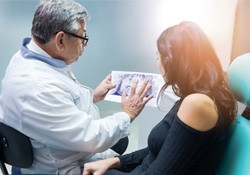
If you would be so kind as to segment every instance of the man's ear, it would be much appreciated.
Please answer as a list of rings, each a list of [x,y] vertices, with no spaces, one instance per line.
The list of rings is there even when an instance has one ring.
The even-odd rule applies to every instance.
[[[55,35],[55,44],[57,49],[61,51],[65,48],[65,33],[61,31],[59,32]]]

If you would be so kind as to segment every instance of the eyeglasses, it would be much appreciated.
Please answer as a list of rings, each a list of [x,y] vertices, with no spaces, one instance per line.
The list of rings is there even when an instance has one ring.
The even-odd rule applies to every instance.
[[[83,37],[70,32],[65,32],[65,31],[63,32],[74,37],[82,39],[82,43],[85,47],[87,44],[89,39],[87,35],[85,33],[85,36]]]

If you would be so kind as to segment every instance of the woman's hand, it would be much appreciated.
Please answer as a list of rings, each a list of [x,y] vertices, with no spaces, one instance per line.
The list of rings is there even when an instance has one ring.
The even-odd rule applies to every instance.
[[[152,88],[148,81],[145,81],[137,93],[136,90],[138,84],[138,80],[137,80],[135,81],[134,81],[132,86],[131,89],[130,94],[127,98],[125,92],[123,92],[122,97],[122,111],[127,113],[131,118],[131,122],[138,116],[148,101],[153,98],[154,94],[152,94],[147,97],[146,96],[146,95],[151,88]]]
[[[113,168],[118,168],[120,165],[120,159],[116,157],[112,158],[110,158],[102,160],[94,161],[96,162],[85,163],[84,165],[84,169],[82,175],[103,175],[108,169]]]
[[[111,83],[111,75],[109,74],[96,88],[93,93],[93,99],[94,103],[96,103],[104,99],[110,89],[113,89],[116,85]]]

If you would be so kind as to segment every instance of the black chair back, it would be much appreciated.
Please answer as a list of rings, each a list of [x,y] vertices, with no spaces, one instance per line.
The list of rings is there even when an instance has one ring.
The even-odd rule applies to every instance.
[[[3,174],[9,174],[6,168],[5,163],[6,163],[12,166],[23,168],[27,168],[31,166],[33,162],[33,152],[31,143],[29,137],[28,137],[20,132],[9,126],[5,125],[5,124],[0,122],[0,163],[1,169]]]

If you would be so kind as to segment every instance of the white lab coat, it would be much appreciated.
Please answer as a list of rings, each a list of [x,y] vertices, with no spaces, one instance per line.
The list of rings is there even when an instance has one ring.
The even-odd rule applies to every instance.
[[[108,149],[116,143],[121,138],[126,137],[129,133],[130,118],[126,113],[122,112],[100,119],[99,113],[98,109],[93,102],[92,90],[89,88],[80,84],[76,79],[71,71],[70,66],[68,66],[62,61],[57,59],[53,59],[33,42],[26,38],[20,51],[15,54],[8,65],[2,84],[2,92],[0,98],[1,107],[0,112],[3,122],[15,128],[31,138],[34,154],[34,162],[31,168],[26,169],[22,169],[22,173],[30,173],[34,174],[38,173],[49,174],[77,174],[81,173],[80,167],[84,162],[112,156],[116,155],[113,151]]]

